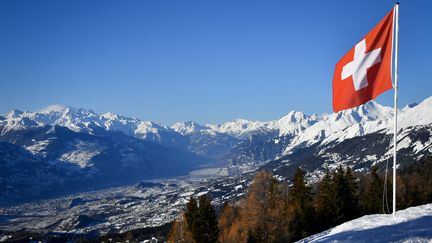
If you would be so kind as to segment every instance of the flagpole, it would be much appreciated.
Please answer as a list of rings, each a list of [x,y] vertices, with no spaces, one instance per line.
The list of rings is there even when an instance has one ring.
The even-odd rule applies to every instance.
[[[398,87],[398,32],[399,28],[398,24],[399,12],[399,5],[398,1],[395,5],[395,12],[394,10],[395,18],[395,29],[394,27],[395,35],[394,33],[395,39],[395,46],[394,79],[395,77],[394,84],[394,133],[393,140],[394,138],[393,145],[394,143],[393,162],[393,218],[395,218],[396,210],[396,173],[397,151],[397,109]]]

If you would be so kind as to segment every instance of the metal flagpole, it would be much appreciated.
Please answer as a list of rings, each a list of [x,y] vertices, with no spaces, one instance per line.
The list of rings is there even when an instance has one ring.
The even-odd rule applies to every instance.
[[[393,140],[394,138],[393,145],[394,143],[393,165],[393,218],[395,218],[396,210],[396,165],[397,159],[396,155],[397,151],[397,109],[398,87],[398,32],[399,28],[398,24],[399,10],[399,3],[395,3],[395,12],[394,10],[395,17],[395,26],[394,31],[395,41],[394,45],[395,45],[394,79],[394,131],[394,135]]]

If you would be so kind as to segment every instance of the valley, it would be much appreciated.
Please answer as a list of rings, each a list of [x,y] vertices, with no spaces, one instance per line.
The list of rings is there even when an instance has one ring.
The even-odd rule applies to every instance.
[[[366,172],[375,164],[383,172],[392,154],[392,108],[370,102],[360,107],[333,114],[307,115],[300,112],[292,112],[278,120],[263,122],[238,119],[220,124],[201,125],[193,122],[177,123],[170,127],[134,118],[123,117],[112,113],[99,114],[89,110],[60,106],[51,106],[35,112],[24,112],[15,110],[0,116],[0,230],[7,231],[27,230],[34,232],[64,234],[94,234],[98,235],[164,225],[178,217],[189,197],[210,193],[217,208],[225,203],[242,198],[256,171],[269,170],[278,181],[289,183],[298,167],[304,168],[309,184],[320,180],[325,171],[333,169],[340,165],[349,166],[356,172]],[[398,133],[399,168],[406,167],[432,155],[432,97],[418,104],[405,107],[400,110],[400,129]]]

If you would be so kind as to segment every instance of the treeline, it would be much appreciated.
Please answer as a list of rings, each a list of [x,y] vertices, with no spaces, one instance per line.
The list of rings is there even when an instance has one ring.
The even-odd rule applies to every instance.
[[[205,195],[200,197],[198,202],[193,198],[188,202],[185,212],[180,219],[175,222],[168,238],[168,242],[292,242],[366,214],[371,214],[388,212],[387,204],[383,204],[384,198],[388,197],[388,205],[392,205],[391,199],[392,187],[389,177],[387,181],[388,192],[383,198],[384,182],[384,177],[378,173],[378,168],[374,166],[368,174],[358,173],[354,174],[351,169],[340,167],[333,171],[327,171],[320,182],[313,185],[308,185],[305,180],[305,171],[299,168],[295,174],[291,185],[278,182],[270,173],[263,171],[257,173],[245,197],[239,201],[225,204],[218,218],[210,202],[210,197]],[[397,196],[398,210],[408,207],[432,202],[432,159],[428,159],[399,172],[397,180],[398,186]]]
[[[218,220],[215,209],[211,204],[211,200],[210,196],[206,195],[201,195],[198,201],[192,196],[187,204],[185,212],[180,220],[177,220],[174,224],[168,236],[168,242],[217,242],[219,234]]]
[[[299,168],[295,174],[290,189],[285,183],[279,183],[269,172],[259,172],[254,179],[245,199],[235,204],[227,204],[219,217],[220,242],[289,242],[301,239],[307,236],[356,217],[360,214],[357,208],[358,196],[356,192],[356,180],[351,170],[340,167],[334,172],[328,172],[318,186],[319,189],[315,192],[313,187],[306,184],[304,171]]]

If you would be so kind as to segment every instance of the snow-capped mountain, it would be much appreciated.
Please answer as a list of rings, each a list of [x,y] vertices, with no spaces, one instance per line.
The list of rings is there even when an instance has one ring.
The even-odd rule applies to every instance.
[[[33,126],[27,129],[9,130],[0,137],[0,205],[10,204],[66,194],[73,192],[133,183],[146,178],[156,178],[183,175],[207,162],[205,158],[186,151],[171,147],[164,146],[126,135],[120,132],[100,131],[96,134],[91,134],[73,131],[66,127],[55,125],[47,125],[43,126]]]
[[[337,113],[310,116],[298,111],[292,111],[280,119],[266,122],[240,119],[219,124],[211,124],[201,125],[191,121],[187,122],[177,123],[169,127],[149,121],[126,117],[111,113],[98,114],[90,110],[81,109],[57,105],[53,105],[34,112],[24,112],[17,110],[13,110],[0,118],[0,135],[12,130],[19,130],[47,125],[55,125],[64,126],[74,131],[95,134],[99,131],[119,131],[131,136],[160,144],[165,146],[174,147],[218,159],[231,164],[259,164],[279,158],[284,155],[289,154],[300,148],[304,148],[319,142],[329,143],[372,133],[383,130],[390,134],[393,126],[393,108],[385,107],[371,101],[362,106]],[[401,129],[411,126],[428,124],[432,122],[431,114],[432,97],[417,105],[411,105],[399,110],[399,125]]]
[[[200,125],[192,122],[174,124],[172,128],[182,134],[188,136],[201,133],[206,134],[225,134],[237,139],[237,142],[233,144],[232,149],[222,158],[232,164],[261,164],[267,161],[273,160],[290,153],[298,149],[303,148],[324,140],[328,142],[336,139],[349,138],[375,132],[384,128],[388,129],[393,117],[393,109],[389,107],[384,107],[373,101],[371,101],[362,106],[337,113],[310,116],[298,111],[292,111],[280,119],[266,122],[256,121],[250,121],[242,119],[227,122],[217,125],[208,124],[206,125]],[[401,109],[399,113],[407,113],[409,117],[414,113],[418,113],[415,107]],[[423,119],[431,121],[432,123],[432,119]]]
[[[333,114],[309,115],[294,111],[279,119],[271,121],[249,121],[240,119],[217,125],[202,125],[192,122],[177,123],[170,127],[134,118],[123,117],[112,113],[98,114],[92,111],[61,106],[51,106],[35,112],[23,112],[15,110],[0,116],[0,213],[13,215],[5,226],[8,230],[16,230],[20,227],[33,227],[37,224],[39,229],[53,229],[66,232],[107,232],[111,230],[126,230],[153,225],[161,225],[175,218],[189,196],[210,192],[219,204],[241,196],[253,177],[254,169],[269,169],[278,180],[289,181],[299,165],[306,170],[309,183],[318,180],[325,170],[335,168],[340,165],[349,165],[356,171],[366,171],[375,163],[382,169],[392,157],[393,119],[393,109],[371,102],[360,107]],[[398,168],[408,166],[432,155],[432,96],[417,105],[406,106],[398,111]],[[196,171],[188,177],[182,177],[153,185],[144,183],[125,189],[111,189],[112,186],[134,183],[145,178],[163,178],[182,175],[215,160],[226,164],[224,171],[233,176],[211,179],[207,175],[199,179],[195,178]],[[33,202],[37,199],[46,199],[66,194],[66,197]],[[99,193],[85,193],[90,190],[110,188]],[[23,202],[31,202],[27,204],[16,205]],[[238,175],[247,171],[252,172]]]
[[[269,161],[291,154],[299,150],[320,144],[322,146],[334,143],[340,143],[348,139],[365,136],[370,134],[383,133],[390,138],[393,134],[393,108],[382,106],[375,102],[371,101],[362,106],[337,113],[309,116],[297,113],[297,119],[293,119],[292,113],[282,119],[265,123],[267,128],[260,131],[268,131],[262,133],[258,136],[254,135],[234,146],[230,158],[235,164],[256,163],[260,164]],[[411,127],[426,126],[431,126],[432,120],[432,96],[417,105],[403,108],[398,111],[398,130],[401,132]]]
[[[393,108],[385,107],[371,101],[362,106],[337,113],[309,116],[299,111],[292,111],[280,119],[266,122],[239,119],[219,124],[211,124],[201,125],[191,121],[187,122],[176,123],[170,127],[149,121],[126,117],[111,113],[98,114],[91,110],[82,109],[56,105],[49,106],[43,109],[33,112],[14,110],[4,115],[0,120],[1,135],[11,130],[17,130],[46,125],[57,125],[67,127],[73,131],[93,134],[102,129],[106,131],[119,131],[138,138],[168,146],[184,148],[194,151],[194,146],[189,143],[197,143],[187,138],[193,135],[199,140],[197,134],[218,140],[220,136],[224,135],[223,141],[229,136],[238,143],[250,140],[254,137],[260,136],[262,141],[264,137],[272,139],[270,142],[277,144],[281,137],[293,137],[286,145],[282,154],[291,153],[295,148],[307,146],[326,139],[332,140],[335,136],[340,138],[341,133],[347,137],[352,137],[366,134],[383,129],[391,129],[393,113]],[[432,97],[413,107],[406,107],[400,110],[400,129],[409,126],[431,123],[432,119],[427,111],[431,109]]]
[[[351,165],[357,170],[363,170],[373,163],[381,165],[391,157],[391,141],[393,134],[393,108],[382,106],[373,101],[362,106],[337,113],[310,116],[300,112],[292,111],[280,119],[271,121],[249,121],[240,119],[216,125],[201,125],[194,122],[177,123],[170,127],[155,123],[134,118],[125,117],[112,113],[99,114],[90,110],[55,105],[33,112],[14,110],[0,116],[0,162],[2,176],[0,182],[0,188],[8,188],[2,196],[13,195],[15,189],[26,187],[15,184],[21,181],[26,181],[34,174],[50,179],[45,181],[47,187],[36,184],[45,190],[51,184],[70,179],[68,183],[82,185],[94,180],[112,177],[112,170],[119,174],[120,178],[163,177],[190,170],[211,161],[226,165],[230,174],[254,170],[262,166],[273,171],[283,177],[288,178],[298,165],[308,170],[310,178],[319,177],[325,169],[341,164]],[[398,121],[399,125],[398,148],[401,152],[400,159],[402,165],[432,154],[432,96],[417,105],[410,105],[399,110]],[[29,180],[28,185],[32,184],[33,180]],[[21,169],[26,173],[18,173]]]
[[[200,131],[207,130],[210,132],[211,130],[210,128],[203,126],[197,123],[192,121],[187,121],[189,122],[181,122],[173,124],[171,127],[173,130],[185,136],[200,132]]]
[[[203,126],[191,121],[187,122],[175,123],[171,128],[184,136],[187,142],[188,150],[198,154],[203,155],[214,158],[220,158],[227,155],[231,150],[233,146],[241,141],[240,139],[232,136],[228,134],[219,132],[213,129],[208,125]]]
[[[278,174],[289,178],[299,165],[306,169],[310,179],[315,180],[320,178],[325,170],[334,168],[341,164],[350,166],[355,170],[361,171],[368,170],[374,163],[382,168],[393,157],[393,114],[391,109],[374,104],[374,109],[376,116],[364,116],[372,112],[364,112],[358,122],[347,119],[348,115],[343,113],[347,113],[353,117],[358,117],[354,109],[342,112],[340,119],[344,119],[343,123],[337,123],[339,113],[330,115],[306,130],[304,134],[298,135],[285,149],[284,154],[274,161],[267,163],[264,167]],[[428,98],[418,105],[404,108],[398,111],[398,133],[397,137],[398,167],[405,167],[426,157],[432,156],[432,98]],[[314,133],[321,133],[325,135],[316,139],[310,139]],[[332,126],[330,121],[334,121],[336,125]],[[357,108],[363,110],[364,106]]]
[[[52,105],[43,109],[33,112],[14,110],[6,114],[6,120],[0,121],[0,125],[1,129],[0,134],[4,134],[11,130],[19,130],[47,125],[53,125],[64,126],[75,132],[85,132],[93,134],[101,129],[107,131],[119,131],[129,135],[149,141],[155,142],[166,146],[179,147],[183,147],[182,136],[170,128],[150,121],[145,121],[135,118],[124,117],[110,112],[97,115],[94,111],[58,105]]]

